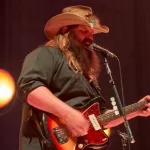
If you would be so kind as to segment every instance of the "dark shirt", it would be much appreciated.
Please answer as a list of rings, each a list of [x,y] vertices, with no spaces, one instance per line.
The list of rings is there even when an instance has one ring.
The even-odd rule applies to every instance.
[[[27,123],[27,121],[30,115],[29,110],[30,106],[27,102],[27,96],[30,92],[38,87],[43,86],[47,87],[53,94],[66,103],[71,106],[77,107],[80,106],[84,105],[93,98],[99,95],[93,86],[89,84],[88,80],[82,75],[73,71],[68,65],[68,62],[63,52],[59,50],[54,47],[50,47],[44,46],[39,48],[38,48],[27,55],[24,61],[22,69],[20,76],[18,80],[18,96],[24,101],[22,118],[21,133],[22,136],[26,136],[30,135],[31,132],[35,130],[34,126],[30,124],[32,124],[31,122]],[[105,109],[105,108],[104,104],[102,108],[100,109]],[[40,109],[37,111],[41,113]]]

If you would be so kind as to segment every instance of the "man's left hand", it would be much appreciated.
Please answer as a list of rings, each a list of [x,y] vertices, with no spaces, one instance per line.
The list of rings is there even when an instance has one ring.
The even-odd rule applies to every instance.
[[[149,102],[149,104],[148,102],[145,106],[145,109],[143,109],[139,111],[138,112],[138,116],[142,116],[146,117],[150,116],[150,100],[150,95],[148,95],[146,96],[139,101],[148,100]]]

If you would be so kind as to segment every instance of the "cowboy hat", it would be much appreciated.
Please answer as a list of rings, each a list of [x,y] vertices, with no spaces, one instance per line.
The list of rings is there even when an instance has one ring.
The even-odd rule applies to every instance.
[[[44,30],[46,35],[49,39],[53,39],[54,37],[62,27],[68,26],[71,25],[85,25],[89,26],[94,29],[94,34],[101,33],[101,32],[106,33],[110,32],[109,31],[109,28],[106,26],[101,25],[99,19],[92,13],[92,9],[90,7],[79,5],[75,6],[73,6],[67,7],[62,10],[62,13],[55,16],[48,20],[48,21],[45,26],[45,28]]]

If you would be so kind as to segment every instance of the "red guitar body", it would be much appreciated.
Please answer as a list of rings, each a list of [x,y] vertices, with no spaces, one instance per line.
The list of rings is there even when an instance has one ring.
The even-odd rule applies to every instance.
[[[108,141],[108,137],[104,132],[102,128],[101,123],[97,120],[99,125],[99,129],[98,130],[96,129],[95,128],[91,122],[91,124],[87,134],[83,136],[79,137],[72,137],[68,130],[66,128],[65,124],[55,116],[53,115],[49,115],[43,114],[43,121],[44,129],[46,137],[51,144],[52,146],[52,150],[56,149],[57,150],[83,150],[87,147],[91,147],[95,149],[99,149],[107,145]],[[78,110],[85,116],[87,120],[91,121],[89,116],[94,116],[96,119],[99,115],[100,117],[99,102],[96,100],[94,100],[84,107],[84,109]]]

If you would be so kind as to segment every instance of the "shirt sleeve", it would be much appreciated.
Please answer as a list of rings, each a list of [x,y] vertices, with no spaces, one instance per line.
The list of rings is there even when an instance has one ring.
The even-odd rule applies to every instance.
[[[17,84],[17,96],[22,99],[26,101],[26,98],[29,93],[33,90],[40,86],[43,86],[48,87],[51,81],[56,68],[57,68],[57,63],[58,57],[56,52],[57,50],[51,47],[41,47],[33,51],[29,54],[26,57],[23,64],[20,76],[19,77]]]

